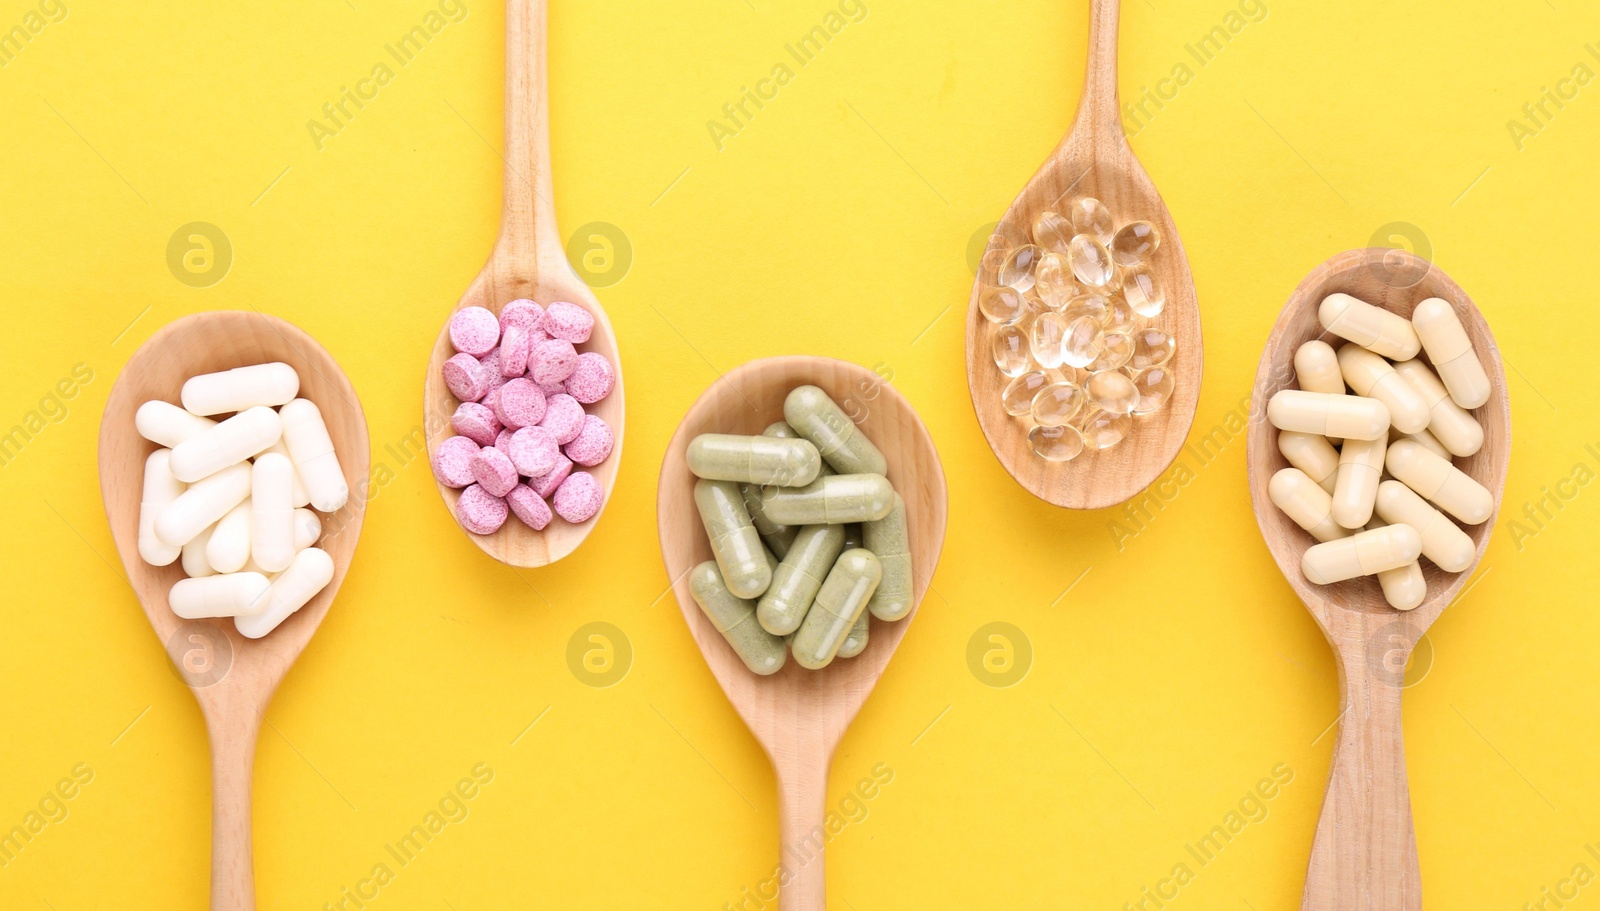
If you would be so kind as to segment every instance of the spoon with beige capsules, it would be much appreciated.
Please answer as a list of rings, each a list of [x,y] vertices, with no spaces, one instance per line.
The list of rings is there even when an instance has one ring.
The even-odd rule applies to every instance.
[[[1119,0],[1091,0],[1090,50],[1084,91],[1071,131],[1017,197],[989,240],[972,293],[967,320],[966,359],[969,387],[978,422],[1001,464],[1026,490],[1055,505],[1083,510],[1122,503],[1153,482],[1175,460],[1192,424],[1198,400],[1203,360],[1200,320],[1193,282],[1181,241],[1163,200],[1127,143],[1119,113],[1116,60]]]
[[[1324,804],[1312,847],[1302,908],[1307,911],[1418,911],[1422,907],[1420,875],[1403,748],[1401,702],[1406,664],[1422,635],[1463,588],[1486,550],[1504,489],[1510,450],[1510,419],[1504,372],[1489,326],[1467,295],[1437,267],[1403,250],[1369,249],[1341,253],[1315,269],[1294,291],[1268,338],[1255,382],[1247,441],[1249,483],[1255,515],[1272,556],[1335,650],[1341,696],[1339,726]],[[1284,492],[1284,477],[1304,481],[1304,492],[1326,504],[1330,497],[1285,456],[1288,447],[1269,418],[1268,401],[1285,389],[1303,401],[1320,393],[1340,407],[1373,404],[1375,400],[1346,394],[1337,364],[1321,390],[1310,357],[1295,359],[1303,344],[1315,341],[1346,345],[1318,319],[1325,300],[1341,293],[1389,313],[1380,316],[1404,334],[1424,301],[1431,312],[1453,311],[1487,380],[1488,398],[1469,412],[1482,431],[1481,444],[1469,455],[1455,457],[1454,468],[1487,491],[1493,500],[1459,525],[1401,487],[1415,483],[1395,454],[1420,449],[1419,443],[1388,436],[1387,463],[1400,479],[1383,481],[1376,493],[1377,520],[1409,520],[1355,534],[1306,521],[1320,532],[1316,538],[1275,504],[1272,491]],[[1413,560],[1399,572],[1425,582],[1425,591],[1399,603],[1410,609],[1392,608],[1385,587],[1398,581],[1387,573],[1361,575],[1328,584],[1312,584],[1306,572],[1321,572],[1326,562],[1305,555],[1314,544],[1326,553],[1359,554],[1363,566],[1332,574],[1337,579],[1366,567],[1367,544],[1348,547],[1358,540],[1393,542],[1379,537],[1409,523],[1403,534],[1423,544],[1421,561],[1409,549],[1399,555]],[[1334,501],[1361,483],[1355,437],[1345,440]],[[1451,375],[1427,357],[1440,349],[1420,331],[1422,353],[1412,341],[1399,356],[1406,373],[1424,364],[1448,379]],[[1439,387],[1430,424],[1444,440],[1440,409],[1461,416]],[[1447,511],[1443,488],[1428,496]],[[1462,360],[1464,346],[1459,340],[1451,364]],[[1382,340],[1361,339],[1377,349]]]

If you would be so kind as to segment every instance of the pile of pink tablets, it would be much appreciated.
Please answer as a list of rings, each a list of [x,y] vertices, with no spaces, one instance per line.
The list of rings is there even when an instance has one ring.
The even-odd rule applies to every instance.
[[[455,508],[459,522],[469,531],[483,536],[498,531],[511,513],[534,530],[543,530],[557,516],[574,525],[588,520],[599,511],[603,498],[599,483],[586,469],[601,464],[613,449],[613,430],[603,419],[584,410],[612,393],[616,370],[604,354],[576,349],[589,340],[595,319],[583,306],[559,301],[543,307],[531,300],[519,299],[506,304],[499,316],[482,307],[466,307],[453,314],[447,330],[456,353],[442,367],[444,383],[460,403],[451,420],[456,433],[433,450],[432,466],[439,483],[463,490]]]

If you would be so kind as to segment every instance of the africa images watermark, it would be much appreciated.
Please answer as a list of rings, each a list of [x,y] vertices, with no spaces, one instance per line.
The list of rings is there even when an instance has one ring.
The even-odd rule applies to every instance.
[[[1547,84],[1540,87],[1540,94],[1533,100],[1525,103],[1521,109],[1521,119],[1510,118],[1506,125],[1511,140],[1518,153],[1526,149],[1527,141],[1541,133],[1554,122],[1557,115],[1578,98],[1582,90],[1596,78],[1596,72],[1581,57],[1572,67],[1568,75],[1555,81],[1554,88]],[[1591,57],[1600,62],[1600,47],[1588,42],[1583,49]]]
[[[322,119],[309,119],[306,125],[313,145],[319,151],[323,150],[328,140],[339,134],[371,102],[437,37],[450,25],[460,23],[470,14],[464,0],[440,0],[437,10],[428,9],[418,23],[394,41],[384,44],[383,49],[396,66],[391,67],[388,60],[381,59],[372,65],[368,76],[355,80],[354,88],[343,84],[335,100],[324,104],[322,110]]]
[[[1600,464],[1600,443],[1591,442],[1585,445],[1583,456],[1565,473],[1551,483],[1540,487],[1540,495],[1523,502],[1521,512],[1506,520],[1505,528],[1518,552],[1524,551],[1529,542],[1541,535],[1597,476],[1597,468]]]
[[[51,426],[64,422],[71,414],[67,402],[76,397],[82,387],[92,382],[95,377],[94,370],[86,363],[78,363],[72,367],[69,373],[52,385],[40,399],[37,406],[24,413],[17,424],[0,434],[0,468],[7,467],[19,457],[25,447]]]
[[[24,49],[51,25],[60,23],[66,19],[70,11],[61,0],[40,0],[36,8],[26,12],[18,23],[8,30],[0,31],[0,68],[8,67]]]
[[[70,814],[69,804],[95,779],[95,772],[87,763],[79,762],[70,769],[68,777],[64,777],[38,801],[35,809],[29,809],[18,823],[0,835],[0,869],[8,868],[34,841],[45,833],[50,826],[64,823]]]
[[[1240,0],[1236,9],[1228,9],[1217,24],[1183,47],[1190,59],[1180,59],[1171,66],[1169,74],[1156,80],[1153,88],[1142,84],[1133,99],[1122,103],[1124,127],[1130,139],[1136,136],[1171,102],[1238,37],[1251,25],[1264,22],[1271,13],[1265,0]]]
[[[713,118],[706,122],[711,141],[718,152],[724,150],[728,140],[739,134],[754,121],[757,114],[778,97],[782,89],[796,78],[797,70],[809,66],[850,24],[863,22],[870,13],[863,0],[840,0],[836,8],[826,11],[820,23],[783,48],[788,60],[781,59],[774,63],[768,76],[757,80],[753,89],[747,85],[742,85],[735,100],[725,104],[721,110],[722,119]]]

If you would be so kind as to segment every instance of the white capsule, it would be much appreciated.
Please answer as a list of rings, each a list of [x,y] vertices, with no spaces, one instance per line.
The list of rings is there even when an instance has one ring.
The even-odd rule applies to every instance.
[[[213,569],[220,573],[236,573],[244,568],[251,557],[252,503],[247,497],[217,521],[206,547],[206,557]]]
[[[1447,517],[1427,503],[1401,481],[1387,480],[1381,483],[1376,503],[1376,512],[1386,523],[1408,525],[1416,529],[1421,537],[1422,554],[1446,572],[1461,572],[1471,566],[1475,553],[1475,546],[1470,537]]]
[[[1340,454],[1324,436],[1293,431],[1280,431],[1278,435],[1278,448],[1289,463],[1303,472],[1331,495],[1334,491]]]
[[[1404,360],[1415,356],[1420,349],[1420,343],[1411,322],[1397,314],[1372,305],[1346,294],[1336,293],[1325,298],[1319,307],[1319,320],[1324,328],[1332,333],[1394,360]]]
[[[1389,414],[1386,406],[1378,400],[1358,396],[1336,395],[1285,389],[1275,393],[1268,402],[1267,418],[1276,428],[1339,438],[1374,440],[1385,439],[1389,428]]]
[[[1410,610],[1419,606],[1426,597],[1427,587],[1426,580],[1419,562],[1414,561],[1395,569],[1385,570],[1376,574],[1386,601],[1397,610]],[[1388,523],[1375,519],[1367,525],[1367,531],[1383,527]]]
[[[267,452],[255,461],[252,470],[250,553],[255,563],[269,572],[280,572],[288,567],[296,553],[292,493],[293,468],[287,456]]]
[[[210,526],[182,547],[181,565],[186,575],[192,578],[201,578],[216,575],[216,570],[210,566],[205,550],[215,526]]]
[[[138,433],[145,438],[165,447],[172,448],[215,426],[216,422],[208,418],[197,416],[175,405],[160,400],[152,400],[141,405],[135,415],[135,426]]]
[[[298,471],[293,471],[293,494],[292,499],[293,505],[297,508],[308,506],[310,502],[310,496],[299,476]],[[271,446],[267,448],[263,454],[275,452],[288,458],[289,452],[281,436],[280,439]]]
[[[1420,394],[1430,410],[1428,432],[1452,455],[1463,457],[1471,456],[1481,449],[1484,439],[1483,429],[1476,419],[1453,400],[1444,385],[1428,366],[1418,360],[1412,359],[1394,365],[1395,371]]]
[[[166,542],[156,532],[157,520],[185,491],[186,485],[174,477],[170,470],[170,449],[158,449],[146,459],[139,517],[138,548],[142,559],[151,565],[162,566],[169,565],[180,557],[182,541],[175,545]]]
[[[1342,447],[1332,507],[1334,519],[1342,526],[1349,529],[1360,529],[1370,520],[1384,465],[1384,457],[1387,446],[1387,440],[1370,441],[1350,439]]]
[[[294,465],[310,496],[310,504],[319,511],[329,513],[340,509],[348,500],[348,486],[320,411],[314,403],[306,399],[296,399],[284,405],[281,411],[285,441]]]
[[[1390,473],[1417,493],[1468,525],[1482,524],[1494,512],[1494,497],[1485,487],[1443,458],[1413,442],[1403,440],[1390,448],[1385,462]]]
[[[1307,579],[1315,584],[1324,585],[1398,568],[1417,560],[1421,552],[1420,538],[1416,530],[1406,525],[1391,525],[1369,531],[1362,531],[1350,537],[1314,545],[1302,557],[1302,570]]]
[[[189,578],[178,581],[169,592],[169,604],[175,615],[184,619],[195,619],[225,617],[239,618],[258,613],[267,607],[270,582],[264,575],[254,572],[236,572],[200,578]]]
[[[1339,349],[1337,356],[1344,380],[1357,395],[1378,399],[1389,409],[1392,427],[1403,433],[1415,433],[1428,427],[1430,415],[1428,406],[1421,395],[1404,379],[1396,373],[1394,367],[1382,357],[1358,345],[1346,344]]]
[[[1412,323],[1435,368],[1455,403],[1466,409],[1476,408],[1488,401],[1491,385],[1453,306],[1440,298],[1430,298],[1417,305],[1412,317]]]
[[[273,581],[266,597],[267,605],[263,611],[254,615],[237,617],[235,623],[237,630],[247,638],[258,639],[268,634],[291,615],[307,603],[332,581],[334,573],[333,559],[320,548],[310,547],[298,553],[288,568]]]
[[[1303,344],[1297,349],[1294,359],[1297,382],[1301,390],[1336,395],[1345,394],[1345,384],[1335,351],[1331,345],[1319,340],[1312,340]]]
[[[156,522],[155,531],[162,541],[179,548],[220,519],[248,496],[250,488],[250,467],[245,462],[226,468],[191,485],[162,512]]]
[[[293,520],[294,547],[297,552],[313,545],[320,539],[322,527],[321,520],[315,512],[307,508],[299,507],[294,510]]]
[[[176,477],[191,484],[224,468],[244,461],[262,452],[282,436],[282,423],[276,411],[264,406],[255,406],[233,416],[174,448],[171,466]]]
[[[1332,501],[1328,493],[1298,468],[1283,468],[1274,475],[1269,482],[1269,499],[1301,527],[1319,541],[1328,541],[1347,536],[1351,533],[1338,525],[1332,518]]]
[[[183,385],[180,396],[184,408],[196,415],[211,415],[243,411],[256,406],[279,406],[293,399],[299,390],[300,380],[294,369],[285,363],[274,362],[192,377]]]

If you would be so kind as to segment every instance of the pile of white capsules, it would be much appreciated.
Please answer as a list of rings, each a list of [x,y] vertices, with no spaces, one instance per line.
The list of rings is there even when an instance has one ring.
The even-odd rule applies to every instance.
[[[1001,403],[1008,415],[1028,421],[1031,451],[1047,461],[1066,462],[1089,450],[1112,449],[1133,431],[1133,419],[1158,413],[1170,401],[1175,383],[1169,364],[1177,348],[1174,338],[1148,323],[1164,310],[1165,295],[1149,265],[1160,244],[1159,230],[1147,221],[1131,221],[1118,227],[1108,207],[1093,197],[1071,199],[1061,212],[1045,211],[1034,220],[1029,241],[1013,248],[990,246],[977,306],[989,324],[988,340],[995,365],[1008,380],[1001,393]]]
[[[1443,570],[1457,574],[1471,565],[1476,547],[1457,522],[1475,526],[1489,519],[1495,506],[1490,491],[1454,465],[1452,459],[1470,457],[1483,446],[1485,432],[1470,412],[1488,401],[1491,384],[1451,303],[1435,297],[1419,302],[1409,319],[1338,292],[1320,303],[1319,321],[1328,332],[1349,341],[1336,351],[1320,339],[1304,343],[1293,358],[1299,389],[1278,391],[1268,403],[1267,418],[1279,431],[1278,446],[1291,467],[1278,471],[1269,482],[1270,500],[1319,542],[1303,554],[1302,571],[1308,580],[1321,586],[1376,573],[1388,604],[1403,611],[1417,607],[1427,595],[1419,558],[1426,558]],[[1417,357],[1424,349],[1433,369]]]
[[[326,515],[344,506],[350,493],[320,410],[309,399],[297,398],[301,379],[289,364],[274,362],[192,377],[181,387],[182,408],[161,400],[146,401],[134,415],[138,433],[161,447],[146,459],[139,522],[139,553],[146,562],[161,567],[179,560],[187,577],[174,584],[168,602],[175,615],[185,619],[232,617],[239,632],[250,639],[265,636],[327,586],[334,576],[333,558],[315,545],[322,533],[321,518],[308,505]]]
[[[766,676],[781,670],[791,649],[798,664],[812,670],[861,653],[868,643],[870,616],[887,622],[902,619],[912,610],[912,575],[904,501],[886,478],[887,462],[881,452],[822,389],[808,384],[791,390],[784,401],[784,420],[770,425],[761,436],[701,434],[689,443],[687,463],[696,478],[694,498],[715,557],[691,571],[690,590],[702,610],[752,672]]]

